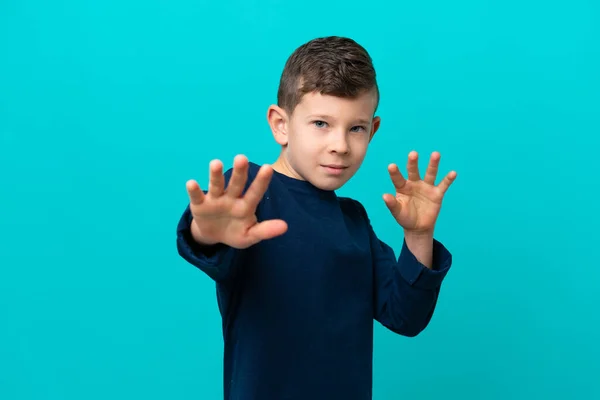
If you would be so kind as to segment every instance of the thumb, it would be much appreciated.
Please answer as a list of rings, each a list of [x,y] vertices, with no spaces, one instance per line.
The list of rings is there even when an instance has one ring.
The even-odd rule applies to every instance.
[[[282,220],[273,219],[275,220],[269,220],[258,223],[251,227],[247,234],[258,242],[263,240],[267,240],[281,235],[287,231],[288,227],[286,222]]]
[[[387,207],[390,211],[393,216],[397,218],[402,208],[401,205],[393,195],[389,194],[383,194],[383,199]]]

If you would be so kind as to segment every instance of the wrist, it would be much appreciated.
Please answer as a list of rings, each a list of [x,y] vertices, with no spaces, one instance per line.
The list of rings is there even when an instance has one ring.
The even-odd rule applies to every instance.
[[[404,234],[405,238],[407,237],[415,239],[428,239],[433,238],[434,234],[434,230],[414,230],[404,229]]]
[[[433,232],[406,232],[405,230],[404,238],[409,247],[415,248],[426,249],[431,247],[433,243]]]
[[[191,222],[190,228],[191,232],[193,238],[198,244],[206,246],[211,246],[217,244],[218,242],[210,240],[203,236],[197,224],[194,219]]]
[[[418,232],[405,230],[404,238],[406,245],[411,252],[417,259],[420,262],[427,268],[432,268],[433,246],[433,231],[420,231]]]

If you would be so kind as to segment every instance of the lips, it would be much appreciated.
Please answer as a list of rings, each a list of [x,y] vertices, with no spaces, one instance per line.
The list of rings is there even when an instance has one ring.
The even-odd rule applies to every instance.
[[[327,165],[322,165],[322,167],[325,172],[328,176],[340,176],[344,175],[345,169],[348,168],[344,165],[340,164],[325,164]]]

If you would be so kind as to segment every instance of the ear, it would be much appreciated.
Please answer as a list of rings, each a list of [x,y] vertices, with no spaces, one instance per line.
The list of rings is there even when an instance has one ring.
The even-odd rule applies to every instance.
[[[377,116],[373,118],[371,130],[369,141],[370,142],[375,134],[379,128],[381,120],[382,119],[378,116]]]
[[[268,109],[267,115],[267,119],[273,135],[277,143],[283,146],[287,145],[288,141],[288,134],[287,136],[288,129],[289,119],[287,114],[285,110],[280,107],[276,105],[271,105]]]

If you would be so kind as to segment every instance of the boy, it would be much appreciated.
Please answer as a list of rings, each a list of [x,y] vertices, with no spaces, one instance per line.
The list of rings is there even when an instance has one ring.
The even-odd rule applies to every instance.
[[[374,116],[380,97],[374,69],[367,51],[350,38],[326,37],[313,40],[299,47],[286,62],[278,90],[278,104],[268,108],[268,122],[281,152],[274,165],[260,167],[241,156],[235,157],[233,167],[224,174],[220,160],[211,161],[208,191],[202,191],[194,179],[186,183],[190,201],[177,226],[177,244],[179,255],[215,280],[224,338],[224,398],[237,400],[322,399],[364,400],[372,397],[373,320],[401,335],[415,336],[427,326],[435,307],[441,283],[451,265],[451,255],[443,245],[432,237],[444,194],[457,175],[453,170],[435,187],[440,153],[433,153],[424,180],[419,175],[416,152],[410,152],[408,159],[408,179],[404,178],[393,163],[388,169],[397,193],[382,196],[395,219],[404,230],[404,242],[398,259],[390,247],[378,239],[372,229],[366,211],[358,201],[337,196],[335,191],[353,176],[363,161],[368,145],[380,124],[380,118]]]

